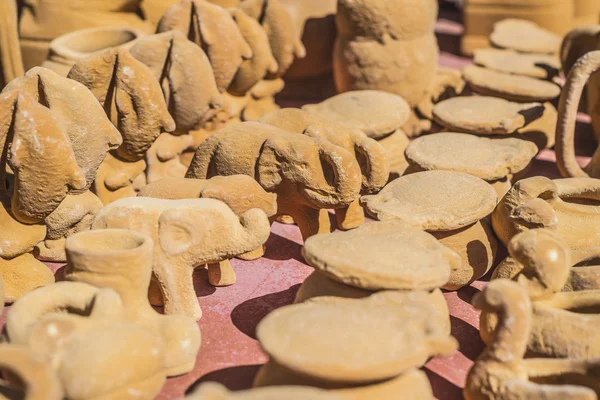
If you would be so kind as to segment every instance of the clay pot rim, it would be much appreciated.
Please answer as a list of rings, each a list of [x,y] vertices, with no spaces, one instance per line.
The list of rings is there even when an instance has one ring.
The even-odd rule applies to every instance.
[[[66,249],[67,253],[88,256],[101,257],[126,255],[143,252],[148,247],[153,248],[153,243],[151,237],[143,233],[131,230],[123,229],[100,229],[81,232],[75,235],[68,237],[66,241]],[[109,245],[117,243],[124,245],[121,248],[112,246],[104,246],[104,238],[110,238]],[[115,237],[123,240],[115,241]],[[126,245],[133,242],[133,245],[127,246]]]

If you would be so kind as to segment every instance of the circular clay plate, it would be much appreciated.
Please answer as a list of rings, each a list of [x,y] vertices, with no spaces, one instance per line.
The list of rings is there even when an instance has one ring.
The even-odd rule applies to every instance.
[[[469,96],[465,97],[456,97],[440,102],[434,107],[433,115],[436,122],[450,130],[469,133],[487,135],[493,134],[498,135],[512,134],[526,125],[540,118],[544,112],[544,106],[539,103],[517,103],[494,97],[476,96]]]
[[[296,373],[322,380],[358,384],[391,378],[399,375],[411,368],[418,367],[435,353],[451,351],[456,342],[445,331],[439,321],[441,314],[429,301],[429,294],[425,292],[404,293],[396,291],[379,292],[365,299],[346,299],[335,297],[321,297],[299,304],[282,307],[272,312],[260,322],[257,328],[257,337],[263,349],[274,361]]]
[[[402,221],[389,221],[367,223],[352,231],[331,233],[313,236],[306,241],[303,248],[303,255],[308,264],[333,279],[355,287],[373,290],[390,289],[413,290],[431,290],[445,285],[450,278],[451,262],[462,265],[461,258],[443,245],[433,236]]]
[[[495,24],[494,29],[489,38],[491,43],[496,47],[514,50],[520,52],[529,53],[556,54],[559,50],[561,45],[562,37],[542,28],[536,24],[530,21],[518,19],[506,19]]]
[[[408,162],[422,170],[440,170],[462,172],[489,181],[499,180],[511,174],[515,174],[525,169],[537,153],[537,146],[530,142],[514,138],[503,138],[493,139],[466,134],[456,133],[439,133],[421,137],[411,142],[405,152]]]
[[[334,96],[318,104],[303,106],[304,110],[318,115],[331,121],[349,124],[361,130],[370,138],[379,139],[387,136],[406,123],[411,113],[410,106],[402,97],[389,93],[381,91],[363,90],[365,91],[351,91]]]
[[[402,219],[414,227],[432,231],[450,231],[470,225],[490,214],[496,206],[497,200],[497,195],[493,187],[483,180],[474,176],[459,172],[447,171],[426,171],[403,176],[393,181],[381,190],[378,195],[362,196],[361,202],[370,214],[375,216],[380,220]]]
[[[530,77],[510,74],[476,66],[468,66],[463,71],[464,77],[474,91],[485,96],[499,97],[508,100],[518,102],[546,102],[554,99],[560,95],[561,91],[559,86],[551,82]]]
[[[550,79],[559,73],[561,66],[560,61],[556,56],[540,54],[523,54],[512,50],[490,49],[480,49],[475,51],[474,58],[474,62],[478,65],[499,71],[514,74],[544,79]]]

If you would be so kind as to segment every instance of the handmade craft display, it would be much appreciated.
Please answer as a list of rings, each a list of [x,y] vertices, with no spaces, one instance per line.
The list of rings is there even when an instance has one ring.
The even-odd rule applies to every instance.
[[[462,264],[453,268],[449,280],[442,288],[455,290],[467,285],[487,273],[493,264],[497,249],[497,242],[487,218],[497,205],[497,194],[493,187],[480,178],[460,172],[438,170],[421,172],[407,175],[392,181],[378,195],[362,196],[361,202],[369,214],[381,221],[400,219],[414,227],[427,231],[435,237],[444,245],[459,254],[463,260]]]

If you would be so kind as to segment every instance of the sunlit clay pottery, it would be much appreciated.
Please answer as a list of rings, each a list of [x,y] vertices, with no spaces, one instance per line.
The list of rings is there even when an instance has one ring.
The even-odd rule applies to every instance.
[[[18,4],[13,0],[2,0],[0,3],[0,16],[1,20],[0,25],[0,87],[4,87],[10,81],[24,74],[24,69],[19,39],[18,28]]]
[[[292,132],[301,133],[309,136],[323,139],[343,148],[353,154],[360,166],[363,177],[361,195],[376,193],[387,183],[389,176],[389,162],[384,148],[376,141],[366,136],[360,129],[339,123],[330,121],[315,114],[300,109],[288,108],[276,111],[263,117],[258,121]],[[356,228],[364,222],[364,213],[358,198],[348,207],[335,210],[338,228],[344,230]]]
[[[545,177],[540,176],[519,180],[500,202],[492,214],[492,221],[495,233],[505,245],[518,233],[535,228],[549,228],[561,236],[572,250],[600,246],[600,207],[598,203],[600,187],[600,180],[589,178],[575,178],[551,180]]]
[[[505,19],[494,24],[494,28],[489,37],[490,42],[494,47],[513,50],[524,53],[551,54],[556,54],[560,48],[561,40],[561,36],[542,28],[537,24],[527,20],[517,19]]]
[[[378,195],[364,196],[360,200],[369,214],[383,221],[401,219],[415,227],[429,232],[444,245],[459,254],[463,260],[461,264],[453,266],[449,281],[443,288],[450,290],[456,290],[483,276],[492,266],[497,248],[497,241],[486,217],[493,211],[497,201],[497,194],[493,187],[481,179],[464,173],[451,171],[426,171],[407,175],[392,181]]]
[[[152,270],[163,295],[166,314],[182,314],[199,320],[202,314],[192,280],[192,275],[195,268],[208,264],[232,268],[229,264],[219,264],[219,262],[256,249],[265,243],[270,233],[270,223],[264,212],[258,209],[250,209],[239,217],[223,202],[212,199],[197,199],[169,200],[138,197],[122,199],[112,203],[102,209],[97,215],[92,227],[94,229],[116,228],[127,229],[149,234],[154,243],[154,252]],[[233,273],[227,270],[221,270],[220,275]]]
[[[317,115],[326,120],[348,125],[361,130],[370,138],[377,140],[384,149],[390,164],[390,181],[402,175],[408,166],[404,155],[404,151],[409,142],[408,138],[402,128],[409,119],[411,114],[410,106],[399,96],[381,91],[375,91],[363,90],[344,93],[330,98],[318,104],[302,106],[304,110]]]
[[[452,354],[456,348],[456,342],[439,322],[439,310],[428,302],[429,294],[422,292],[407,294],[392,291],[374,294],[366,299],[348,299],[333,297],[319,297],[300,304],[291,305],[275,310],[260,322],[257,328],[257,337],[263,350],[270,358],[269,362],[260,369],[254,381],[254,386],[300,385],[331,389],[334,394],[342,394],[344,398],[361,399],[395,399],[406,394],[408,398],[422,399],[431,398],[431,389],[425,375],[417,369],[429,358],[438,354]],[[311,334],[307,335],[299,326],[310,326]],[[381,339],[373,342],[373,336]]]
[[[165,347],[161,338],[154,335],[145,328],[129,321],[123,317],[123,305],[118,294],[110,289],[98,289],[88,284],[77,282],[60,282],[31,292],[15,303],[6,316],[5,334],[11,345],[25,347],[36,357],[49,365],[57,376],[63,389],[65,398],[76,399],[126,399],[155,398],[165,381]],[[103,379],[98,379],[100,373]]]
[[[475,306],[485,312],[497,314],[498,324],[492,342],[476,360],[467,377],[466,385],[463,394],[466,400],[480,400],[539,399],[563,398],[596,399],[600,391],[598,385],[600,360],[582,360],[535,358],[524,359],[533,323],[531,302],[525,290],[516,283],[503,279],[490,282],[473,300]]]
[[[513,50],[493,49],[483,49],[475,51],[474,60],[475,64],[497,71],[514,74],[549,80],[559,74],[561,66],[560,61],[557,56],[542,54],[527,54],[519,53]]]
[[[146,179],[145,170],[147,165],[145,161],[141,160],[132,162],[123,160],[116,157],[109,153],[98,170],[97,176],[92,187],[93,191],[104,205],[106,205],[122,198],[130,197],[134,197],[138,192],[146,183]]]
[[[215,382],[205,382],[184,398],[187,400],[278,400],[282,399],[291,400],[341,400],[344,398],[320,389],[297,386],[290,386],[262,388],[240,391],[230,391],[224,386]]]
[[[414,140],[409,144],[405,152],[407,160],[412,167],[408,170],[412,172],[420,171],[441,170],[463,172],[483,179],[492,185],[498,194],[498,198],[502,198],[512,186],[511,182],[515,176],[520,176],[527,168],[539,149],[532,143],[514,138],[502,139],[493,139],[458,133],[439,133],[421,137]]]
[[[189,372],[195,364],[197,352],[200,346],[200,332],[194,319],[181,315],[160,315],[148,303],[148,289],[152,273],[154,244],[150,236],[130,230],[107,229],[83,232],[68,238],[66,246],[67,256],[67,265],[65,273],[65,280],[87,283],[98,288],[111,288],[119,294],[123,305],[123,317],[150,332],[156,337],[161,337],[164,344],[165,370],[168,377]]]
[[[307,240],[303,248],[303,255],[307,263],[316,269],[302,284],[296,296],[296,302],[301,302],[313,297],[324,296],[334,296],[354,298],[365,297],[380,290],[395,290],[406,293],[414,291],[423,291],[429,293],[431,303],[439,308],[440,315],[447,315],[448,309],[440,288],[448,282],[451,271],[460,268],[463,262],[458,254],[442,245],[431,235],[409,225],[405,221],[371,222],[350,232],[338,232],[313,236]],[[440,316],[439,323],[445,326],[450,334],[450,318]]]
[[[300,229],[304,239],[316,234],[331,231],[328,217],[319,211],[323,209],[348,207],[358,196],[361,188],[362,178],[359,164],[354,156],[346,150],[320,138],[315,138],[285,131],[267,124],[252,122],[245,122],[227,127],[215,133],[202,143],[198,148],[186,175],[187,178],[205,179],[217,176],[225,176],[243,174],[255,178],[267,192],[277,193],[278,215],[289,215],[293,217]]]

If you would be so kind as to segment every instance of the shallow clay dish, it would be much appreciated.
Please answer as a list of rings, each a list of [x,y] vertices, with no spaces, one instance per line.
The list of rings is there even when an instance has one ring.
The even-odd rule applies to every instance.
[[[561,66],[560,60],[556,56],[541,54],[523,54],[512,50],[490,49],[480,49],[475,52],[474,57],[474,62],[478,65],[504,72],[544,79],[550,79],[559,73]]]
[[[440,170],[462,172],[489,181],[495,181],[520,172],[526,168],[537,153],[537,146],[533,143],[518,139],[511,138],[493,139],[468,134],[456,133],[439,133],[421,137],[411,142],[405,152],[407,159],[412,166],[420,170]]]
[[[404,124],[409,118],[411,110],[407,102],[400,96],[380,91],[364,90],[362,91],[352,91],[337,95],[315,105],[304,105],[303,110],[319,115],[331,121],[349,124],[361,130],[369,137],[377,140],[389,135]]]
[[[521,102],[544,102],[552,100],[556,98],[560,95],[561,91],[560,87],[554,83],[526,76],[516,75],[476,66],[468,66],[463,71],[463,75],[469,85],[476,93],[486,96],[499,97],[510,101]]]
[[[299,304],[279,308],[268,315],[257,327],[257,337],[264,351],[278,364],[296,373],[324,380],[357,384],[366,383],[398,376],[414,367],[420,367],[432,354],[452,352],[457,342],[444,331],[436,321],[437,311],[427,300],[428,294],[419,292],[408,295],[392,291],[375,294],[365,299],[347,299],[332,297],[322,297]]]
[[[426,230],[449,231],[467,226],[489,215],[495,208],[497,201],[497,196],[493,188],[483,180],[468,174],[450,171],[427,171],[404,176],[390,183],[378,195],[363,196],[360,201],[365,205],[368,212],[381,220],[401,219],[416,227]]]
[[[543,116],[544,108],[543,104],[537,103],[529,103],[521,104],[494,97],[474,96],[458,97],[449,99],[437,104],[433,110],[434,121],[451,130],[476,134],[488,134],[503,135],[515,133],[519,129]]]
[[[514,50],[519,52],[528,53],[555,54],[558,52],[561,45],[562,37],[551,32],[530,21],[518,19],[506,19],[495,24],[493,31],[489,37],[491,43],[496,47]]]

